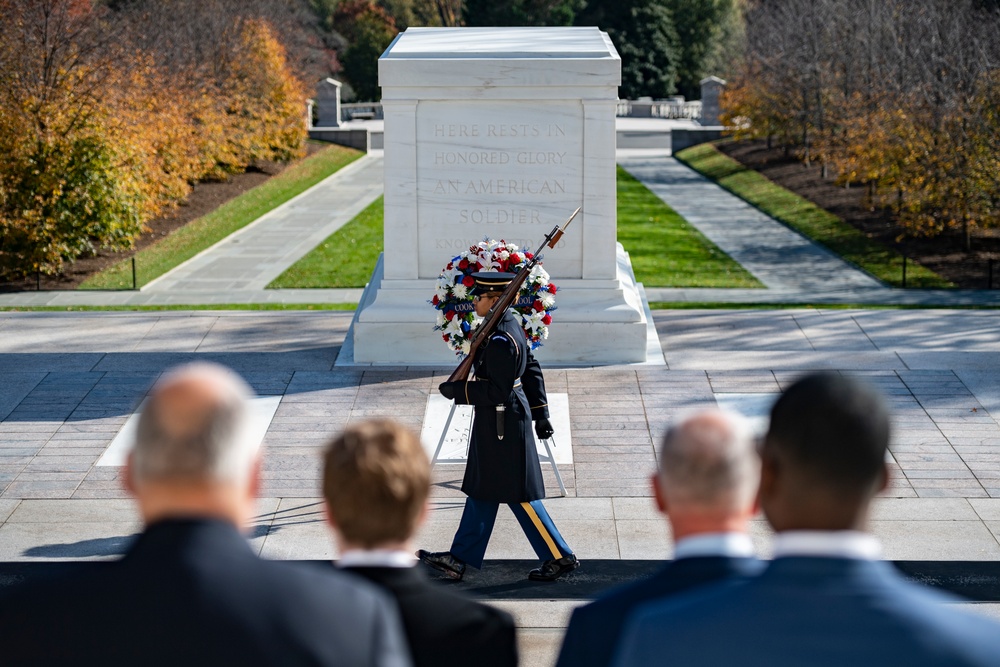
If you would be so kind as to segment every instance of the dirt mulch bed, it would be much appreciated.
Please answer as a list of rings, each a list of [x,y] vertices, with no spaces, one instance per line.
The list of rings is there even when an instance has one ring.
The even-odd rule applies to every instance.
[[[81,258],[66,266],[64,274],[59,276],[41,276],[39,284],[34,276],[18,282],[0,282],[0,292],[14,292],[40,290],[65,290],[74,289],[87,278],[125,259],[192,221],[209,213],[228,201],[261,184],[283,171],[292,163],[263,162],[251,166],[245,173],[234,175],[224,182],[205,182],[196,184],[185,202],[146,224],[148,231],[144,232],[136,242],[135,249],[116,253],[103,250],[92,257]],[[323,149],[326,145],[316,142],[307,142],[308,156]]]
[[[902,234],[890,210],[870,207],[864,186],[843,187],[835,184],[833,172],[824,180],[819,164],[807,167],[792,154],[786,156],[783,147],[767,149],[765,141],[725,142],[718,147],[722,152],[785,188],[792,191],[840,217],[873,239],[898,250],[961,288],[984,289],[988,287],[989,260],[994,260],[994,286],[1000,288],[1000,233],[996,230],[975,230],[972,239],[972,252],[964,251],[961,233],[949,233],[930,239],[899,238]]]

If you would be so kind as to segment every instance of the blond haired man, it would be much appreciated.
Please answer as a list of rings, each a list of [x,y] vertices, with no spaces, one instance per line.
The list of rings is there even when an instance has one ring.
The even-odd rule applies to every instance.
[[[415,566],[411,537],[426,517],[431,465],[415,433],[391,420],[372,420],[351,425],[330,443],[325,453],[323,487],[328,519],[334,530],[341,554],[338,565],[387,589],[397,600],[415,666],[485,666],[506,667],[518,664],[514,623],[509,614],[465,598],[430,582]]]

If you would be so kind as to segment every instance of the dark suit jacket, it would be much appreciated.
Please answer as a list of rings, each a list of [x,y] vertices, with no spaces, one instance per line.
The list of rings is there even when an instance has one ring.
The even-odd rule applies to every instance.
[[[743,666],[803,665],[816,666],[883,667],[887,665],[971,667],[1000,665],[1000,624],[941,604],[954,599],[905,580],[886,562],[826,557],[780,557],[758,577],[732,586],[721,585],[644,607],[628,620],[614,664],[619,667],[667,664],[672,666],[737,664]]]
[[[170,520],[150,525],[122,560],[62,578],[10,590],[0,601],[0,660],[5,666],[24,665],[203,665],[207,666],[372,665],[401,666],[410,664],[395,604],[381,590],[341,573],[257,558],[234,525],[216,520]]]
[[[751,577],[762,569],[762,564],[757,559],[713,556],[682,558],[668,563],[652,577],[613,589],[593,602],[574,611],[562,645],[557,667],[604,667],[610,664],[627,615],[642,604],[725,579]]]
[[[418,568],[367,567],[352,567],[346,569],[382,586],[393,594],[399,607],[415,667],[515,667],[518,661],[514,621],[508,613],[468,599],[431,582]]]

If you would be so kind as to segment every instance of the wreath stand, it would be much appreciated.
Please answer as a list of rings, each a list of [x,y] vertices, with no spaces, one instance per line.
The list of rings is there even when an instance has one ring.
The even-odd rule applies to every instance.
[[[457,406],[453,401],[446,423],[431,461],[432,468],[438,463],[464,463],[465,459],[443,459],[439,458],[445,441],[449,433],[450,428],[454,418]],[[552,454],[552,450],[556,445],[554,438],[550,438],[541,440],[547,455],[539,457],[540,461],[550,463],[556,478],[560,491],[561,497],[566,497],[567,493],[557,465]],[[471,422],[469,428],[471,435]]]

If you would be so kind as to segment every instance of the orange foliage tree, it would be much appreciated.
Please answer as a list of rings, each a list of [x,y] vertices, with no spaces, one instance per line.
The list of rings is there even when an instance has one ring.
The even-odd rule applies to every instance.
[[[116,49],[113,31],[104,23],[104,14],[85,0],[0,0],[0,93],[0,277],[12,277],[33,271],[48,273],[58,271],[64,261],[101,247],[126,248],[140,228],[145,195],[137,182],[120,174],[121,148],[106,125],[110,112],[105,100],[122,79],[129,60]]]
[[[267,21],[252,18],[233,22],[235,38],[224,42],[211,66],[195,65],[182,72],[168,71],[156,62],[156,53],[143,51],[130,42],[126,28],[105,5],[89,0],[0,0],[0,135],[0,279],[11,279],[33,272],[57,274],[66,262],[104,247],[116,250],[131,247],[147,220],[187,197],[194,182],[241,172],[257,161],[287,161],[303,155],[306,141],[305,90],[288,65],[284,48]]]
[[[951,230],[960,231],[968,249],[973,229],[1000,226],[1000,138],[1000,43],[994,37],[1000,26],[1000,9],[985,3],[967,0],[945,3],[935,0],[787,0],[781,3],[749,2],[747,12],[747,47],[742,70],[723,97],[724,119],[738,138],[776,138],[806,161],[817,160],[833,169],[840,184],[865,183],[872,202],[891,207],[906,234],[932,236]]]

